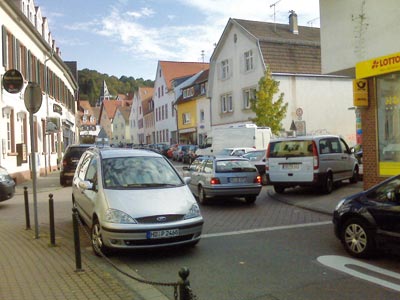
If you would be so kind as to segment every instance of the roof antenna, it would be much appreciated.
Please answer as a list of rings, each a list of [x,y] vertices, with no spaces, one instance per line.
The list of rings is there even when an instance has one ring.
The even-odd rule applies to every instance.
[[[274,19],[274,32],[276,32],[276,24],[275,20],[276,14],[275,10],[276,4],[277,4],[281,1],[283,0],[279,0],[277,1],[269,6],[271,7],[269,8],[272,8],[273,6],[274,10],[274,15],[273,13]]]
[[[315,18],[307,22],[308,26],[309,24],[309,27],[313,27],[313,23],[319,19],[320,18]]]

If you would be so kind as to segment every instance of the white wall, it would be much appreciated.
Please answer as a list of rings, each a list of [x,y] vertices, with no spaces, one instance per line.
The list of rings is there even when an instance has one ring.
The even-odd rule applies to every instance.
[[[383,1],[371,0],[366,1],[364,0],[320,0],[320,5],[322,64],[322,71],[324,74],[336,72],[352,68],[352,70],[349,74],[354,76],[354,66],[358,62],[398,52],[400,48],[400,39],[398,39],[399,17],[399,0],[387,0]]]

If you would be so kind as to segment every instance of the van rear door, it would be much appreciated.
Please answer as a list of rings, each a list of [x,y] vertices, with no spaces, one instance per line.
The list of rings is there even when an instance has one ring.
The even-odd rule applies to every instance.
[[[268,175],[271,183],[281,183],[312,182],[314,177],[314,164],[313,145],[312,140],[284,140],[280,141],[270,141],[268,164],[269,168]]]

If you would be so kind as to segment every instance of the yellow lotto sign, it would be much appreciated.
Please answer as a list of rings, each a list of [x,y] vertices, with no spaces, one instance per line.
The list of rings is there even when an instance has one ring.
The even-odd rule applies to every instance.
[[[353,105],[357,107],[368,107],[368,83],[366,79],[354,79],[353,82]]]
[[[356,64],[356,78],[358,79],[370,77],[393,72],[400,70],[400,52],[386,56],[384,56],[365,61]]]

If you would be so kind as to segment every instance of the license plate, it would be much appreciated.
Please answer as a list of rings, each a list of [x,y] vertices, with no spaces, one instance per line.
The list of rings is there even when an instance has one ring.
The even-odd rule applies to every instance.
[[[147,239],[159,239],[166,238],[175,237],[179,235],[179,229],[169,229],[169,230],[151,231],[147,232]]]
[[[246,181],[246,177],[235,177],[233,178],[228,178],[228,181],[231,183],[245,183]]]
[[[282,168],[288,170],[296,170],[300,168],[300,164],[283,164]]]

